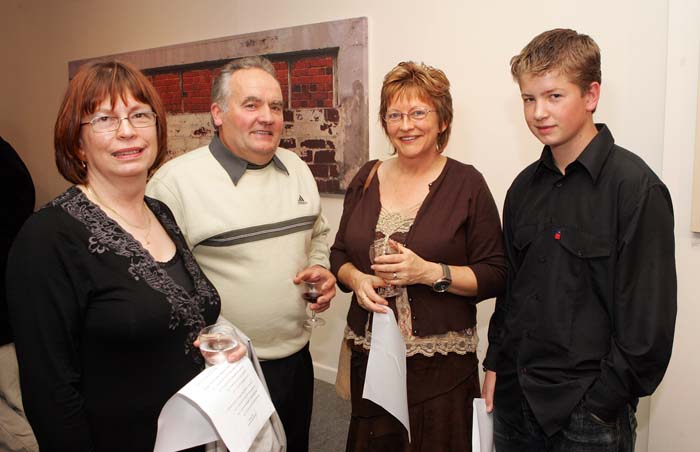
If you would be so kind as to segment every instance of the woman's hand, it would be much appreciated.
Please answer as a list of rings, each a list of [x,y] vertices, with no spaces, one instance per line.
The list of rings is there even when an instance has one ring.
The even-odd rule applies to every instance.
[[[417,284],[425,284],[430,285],[442,276],[442,271],[440,265],[436,263],[426,261],[412,251],[401,244],[393,240],[389,240],[390,244],[399,250],[399,254],[389,254],[376,257],[375,262],[371,267],[375,272],[377,276],[391,284],[403,286]]]
[[[247,355],[247,348],[237,337],[236,341],[238,342],[235,348],[227,353],[226,357],[228,362],[231,363],[238,361]],[[200,339],[199,337],[192,343],[196,348],[200,348]],[[208,352],[206,352],[200,350],[200,352],[206,361],[207,356],[204,354]]]
[[[376,293],[375,288],[387,286],[385,281],[377,276],[363,273],[357,270],[355,275],[353,275],[351,286],[355,294],[359,305],[370,312],[386,313],[388,308],[383,307],[388,306],[388,302]]]

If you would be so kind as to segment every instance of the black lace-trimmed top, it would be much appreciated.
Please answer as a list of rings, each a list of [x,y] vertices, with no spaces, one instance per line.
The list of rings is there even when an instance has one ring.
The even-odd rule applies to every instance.
[[[163,264],[155,261],[148,251],[97,206],[88,200],[77,187],[72,187],[29,219],[18,236],[10,255],[8,278],[8,296],[20,368],[25,408],[42,451],[151,451],[155,440],[158,414],[167,400],[202,369],[200,353],[191,345],[200,329],[216,321],[220,308],[219,296],[192,256],[167,206],[147,197],[146,202],[174,242],[191,286],[185,287],[175,281]]]

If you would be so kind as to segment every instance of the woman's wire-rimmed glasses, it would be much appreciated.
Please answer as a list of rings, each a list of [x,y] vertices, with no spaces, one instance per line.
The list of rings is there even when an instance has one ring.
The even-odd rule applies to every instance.
[[[406,113],[401,112],[397,111],[390,111],[385,114],[384,118],[387,123],[396,123],[402,121],[404,116],[408,117],[408,118],[414,122],[416,122],[424,120],[430,112],[434,112],[437,110],[431,110],[424,108],[415,108]]]
[[[90,125],[94,132],[101,133],[111,132],[118,130],[123,120],[128,120],[132,127],[137,128],[143,128],[155,125],[157,121],[157,113],[150,111],[146,112],[135,112],[126,117],[121,118],[113,116],[98,116],[87,122],[79,123],[82,125]]]

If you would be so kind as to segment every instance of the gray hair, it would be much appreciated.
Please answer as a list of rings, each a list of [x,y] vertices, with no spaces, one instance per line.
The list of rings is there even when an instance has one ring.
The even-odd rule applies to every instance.
[[[231,77],[236,71],[244,69],[251,69],[255,68],[260,69],[266,72],[276,79],[276,72],[274,67],[270,61],[266,58],[261,56],[252,56],[236,59],[231,61],[222,67],[221,71],[212,84],[211,102],[217,104],[223,111],[227,110],[228,99],[230,95],[229,81]]]

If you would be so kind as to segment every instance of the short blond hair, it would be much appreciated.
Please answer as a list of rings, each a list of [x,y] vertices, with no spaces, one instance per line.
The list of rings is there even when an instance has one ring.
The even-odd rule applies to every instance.
[[[518,83],[523,75],[530,74],[538,76],[553,71],[569,78],[571,82],[579,86],[582,93],[587,92],[592,82],[601,83],[601,59],[599,47],[590,36],[578,33],[574,30],[559,28],[543,32],[531,40],[519,54],[512,57],[510,63],[512,76]]]
[[[410,61],[398,63],[399,64],[386,74],[381,91],[381,99],[379,115],[384,131],[388,134],[387,125],[385,117],[390,103],[403,96],[413,96],[432,103],[438,116],[439,124],[446,128],[438,134],[437,143],[440,153],[446,147],[451,131],[451,125],[453,118],[453,111],[452,98],[450,92],[450,83],[444,72],[439,69],[420,63],[420,64]]]

